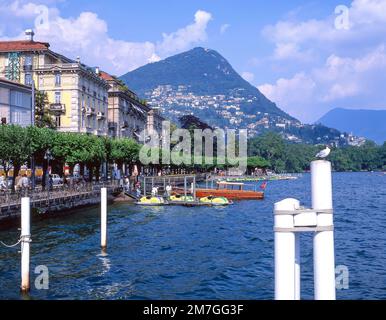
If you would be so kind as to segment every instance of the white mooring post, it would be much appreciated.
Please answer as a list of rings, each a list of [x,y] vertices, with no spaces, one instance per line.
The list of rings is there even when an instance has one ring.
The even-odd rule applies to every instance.
[[[301,268],[300,259],[301,255],[300,242],[300,233],[295,233],[295,286],[294,293],[295,297],[293,298],[296,300],[300,300],[301,298]]]
[[[102,250],[106,250],[107,246],[107,188],[101,188],[101,244]]]
[[[292,230],[294,227],[293,213],[298,209],[300,204],[298,200],[294,199],[286,199],[275,204],[275,217],[274,215],[275,230],[275,300],[294,300],[300,298],[297,287],[299,287],[299,293],[300,293],[300,272],[295,265],[295,258],[301,254],[295,251],[298,246],[294,245],[296,240],[295,232],[291,231],[286,232],[286,230]]]
[[[316,300],[336,300],[335,281],[334,233],[333,218],[332,189],[332,184],[331,163],[322,159],[311,163],[312,209],[301,207],[299,201],[295,199],[286,199],[275,204],[274,212],[275,250],[275,300],[299,300],[301,296],[301,288],[300,277],[301,273],[300,262],[300,237],[302,232],[310,232],[314,233],[313,245],[314,257],[314,287]]]
[[[31,240],[30,227],[30,198],[26,197],[21,199],[21,292],[25,293],[29,292],[30,288],[30,244]]]
[[[312,209],[317,212],[317,225],[320,231],[317,231],[314,236],[314,287],[316,300],[336,300],[335,279],[335,266],[334,243],[333,218],[332,185],[331,162],[323,160],[319,160],[311,163],[312,202]]]

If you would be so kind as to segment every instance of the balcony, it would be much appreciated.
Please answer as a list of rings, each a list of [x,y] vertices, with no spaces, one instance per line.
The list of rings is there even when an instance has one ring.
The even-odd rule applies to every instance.
[[[83,110],[82,110],[85,115],[88,116],[93,116],[94,114],[94,109],[92,108],[83,108]]]
[[[116,123],[114,122],[109,122],[108,125],[109,130],[115,130],[116,126]]]
[[[64,114],[66,110],[65,105],[60,103],[54,103],[49,105],[49,111],[57,114],[59,113],[60,114]]]
[[[127,121],[123,121],[121,124],[121,129],[122,133],[123,131],[127,131],[129,128],[129,123]]]
[[[105,119],[105,114],[102,112],[98,112],[97,114],[97,118],[98,120],[102,120]]]

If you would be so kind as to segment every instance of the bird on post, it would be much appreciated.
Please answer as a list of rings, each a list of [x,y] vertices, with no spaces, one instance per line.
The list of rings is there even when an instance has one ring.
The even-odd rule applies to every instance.
[[[324,159],[325,158],[331,153],[331,150],[327,145],[326,148],[320,151],[316,156],[316,158]]]

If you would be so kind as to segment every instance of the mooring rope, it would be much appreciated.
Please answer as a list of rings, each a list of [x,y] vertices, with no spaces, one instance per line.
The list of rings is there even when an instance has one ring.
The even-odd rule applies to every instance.
[[[30,238],[31,237],[26,235],[24,236],[20,236],[20,238],[17,243],[13,244],[14,245],[9,245],[1,241],[0,240],[0,244],[4,246],[5,247],[9,248],[13,248],[17,246],[24,240],[24,241],[26,240],[30,242],[31,242]]]

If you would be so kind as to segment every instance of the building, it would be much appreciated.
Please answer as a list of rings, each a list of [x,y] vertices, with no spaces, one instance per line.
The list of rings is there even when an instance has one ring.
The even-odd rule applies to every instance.
[[[147,121],[147,125],[146,127],[148,136],[149,135],[151,135],[156,132],[157,134],[161,135],[162,133],[162,123],[165,119],[161,116],[159,108],[153,108],[148,112]]]
[[[121,81],[105,72],[100,72],[101,78],[105,80],[110,86],[108,93],[108,118],[109,136],[118,138],[122,137],[133,138],[139,141],[144,138],[140,136],[141,132],[146,129],[146,134],[150,135],[155,131],[159,134],[161,134],[162,128],[162,122],[164,119],[160,114],[159,110],[155,108],[151,108],[145,104]]]
[[[108,111],[108,94],[109,84],[100,77],[98,68],[91,68],[81,63],[79,58],[75,61],[52,51],[49,44],[44,42],[36,42],[33,38],[34,34],[32,30],[26,30],[27,39],[23,41],[0,41],[0,76],[23,84],[29,85],[34,81],[37,90],[48,93],[49,109],[56,122],[58,131],[69,132],[89,133],[105,137],[108,133],[107,115]]]
[[[122,137],[133,138],[137,140],[140,138],[140,133],[146,128],[148,116],[148,113],[151,109],[140,101],[134,92],[130,90],[118,79],[105,72],[101,72],[100,75],[109,85],[108,96],[108,129],[109,136],[120,138]]]
[[[32,121],[32,88],[29,86],[23,85],[17,82],[11,81],[1,78],[0,79],[0,112],[1,124],[12,124],[19,125],[25,127],[31,125]]]

